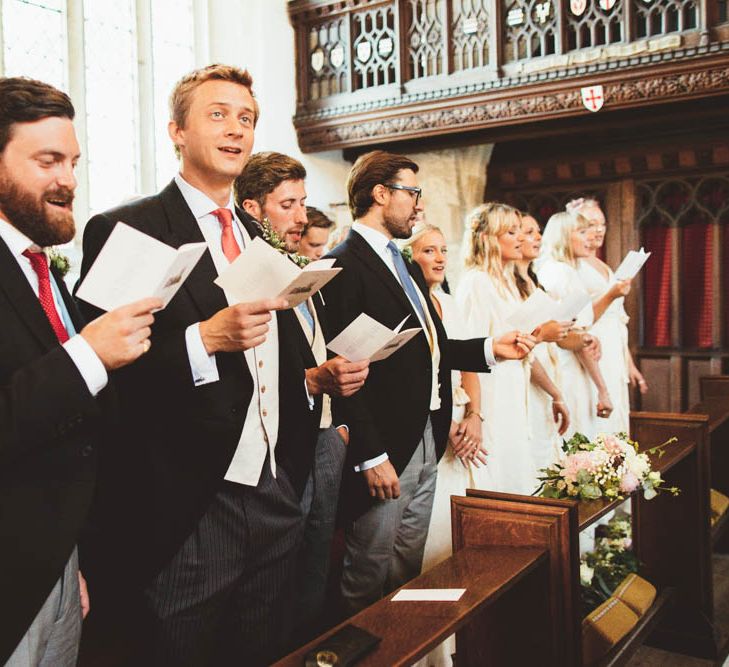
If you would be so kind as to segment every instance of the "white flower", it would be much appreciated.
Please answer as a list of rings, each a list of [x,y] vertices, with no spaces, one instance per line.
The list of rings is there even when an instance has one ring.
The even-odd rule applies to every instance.
[[[594,569],[589,566],[583,561],[580,566],[580,577],[582,584],[586,586],[590,586],[594,575]]]
[[[641,480],[650,470],[650,464],[647,458],[643,455],[638,455],[631,457],[626,457],[626,463],[628,470]]]
[[[657,496],[657,493],[653,487],[646,487],[644,490],[644,497],[646,500],[650,500]]]

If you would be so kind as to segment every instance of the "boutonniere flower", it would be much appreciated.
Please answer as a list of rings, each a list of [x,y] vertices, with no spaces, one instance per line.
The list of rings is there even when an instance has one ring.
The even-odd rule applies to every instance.
[[[263,234],[263,239],[273,248],[286,256],[298,266],[303,269],[311,260],[309,258],[295,253],[291,253],[286,250],[284,241],[273,228],[269,220],[264,217],[261,226]]]
[[[49,247],[47,251],[51,266],[64,278],[70,269],[70,262],[69,258],[54,247]]]
[[[405,260],[411,263],[413,262],[413,259],[412,248],[408,246],[404,248],[400,251]]]

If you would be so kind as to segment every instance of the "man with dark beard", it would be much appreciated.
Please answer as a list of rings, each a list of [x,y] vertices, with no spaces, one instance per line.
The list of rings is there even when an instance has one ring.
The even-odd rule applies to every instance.
[[[46,84],[23,78],[0,78],[0,319],[3,325],[0,331],[0,535],[4,536],[0,579],[0,664],[62,666],[76,665],[82,613],[88,611],[88,599],[78,565],[75,545],[86,516],[94,485],[96,461],[95,449],[109,423],[107,371],[130,363],[148,350],[152,310],[161,306],[159,299],[147,299],[111,312],[84,326],[61,278],[49,264],[42,248],[72,241],[75,231],[72,209],[76,181],[73,172],[80,153],[72,123],[75,111],[67,95]]]
[[[433,501],[437,462],[445,449],[452,413],[451,369],[485,372],[499,358],[522,359],[535,344],[533,337],[512,332],[497,339],[450,340],[430,299],[419,264],[406,262],[392,240],[408,238],[423,208],[416,175],[419,167],[411,159],[382,151],[374,151],[361,156],[352,167],[347,183],[349,206],[355,220],[348,238],[330,252],[344,271],[323,289],[331,336],[335,336],[363,312],[392,329],[406,319],[405,328],[420,327],[423,331],[385,360],[372,364],[366,385],[352,397],[333,399],[337,414],[349,425],[350,435],[342,489],[343,508],[347,518],[342,593],[346,609],[351,615],[419,574]]]

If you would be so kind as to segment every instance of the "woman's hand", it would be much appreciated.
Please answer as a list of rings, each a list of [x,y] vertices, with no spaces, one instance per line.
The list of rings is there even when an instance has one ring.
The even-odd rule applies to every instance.
[[[468,461],[472,461],[478,468],[479,462],[486,464],[486,452],[483,448],[482,425],[481,419],[477,414],[472,412],[467,415],[457,427],[455,433],[451,439],[451,443],[454,453],[461,461],[465,466]]]
[[[561,437],[567,430],[569,428],[570,422],[569,410],[560,396],[559,400],[552,400],[552,411],[554,420],[558,427],[558,433]]]
[[[598,417],[607,419],[610,415],[614,408],[607,390],[602,390],[598,392],[597,413]]]
[[[596,362],[600,361],[602,354],[601,344],[599,338],[591,334],[583,334],[583,348],[586,354],[587,354]]]
[[[645,379],[643,375],[632,362],[629,367],[629,381],[632,386],[637,386],[641,394],[646,394],[649,388]]]
[[[559,322],[554,320],[550,320],[540,325],[532,334],[536,339],[538,343],[543,342],[558,342],[564,340],[567,336],[574,323],[573,321],[569,321]]]
[[[608,294],[613,300],[618,298],[627,296],[631,289],[631,280],[619,280],[611,286],[608,290]]]

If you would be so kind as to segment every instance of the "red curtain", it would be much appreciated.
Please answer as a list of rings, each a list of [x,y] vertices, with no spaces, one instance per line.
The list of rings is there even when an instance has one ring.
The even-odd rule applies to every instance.
[[[682,325],[682,347],[709,348],[713,347],[712,332],[712,308],[713,294],[712,273],[712,250],[713,246],[712,225],[708,223],[705,216],[699,213],[690,213],[682,220],[689,223],[681,228],[681,271],[682,311],[681,315]]]
[[[671,239],[675,229],[661,225],[644,227],[643,238],[645,250],[652,253],[644,268],[644,282],[643,286],[645,334],[644,347],[671,347]]]

